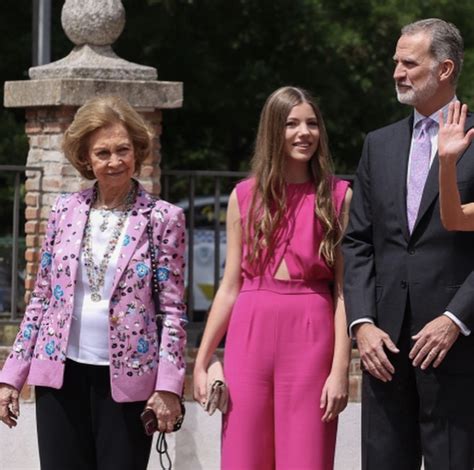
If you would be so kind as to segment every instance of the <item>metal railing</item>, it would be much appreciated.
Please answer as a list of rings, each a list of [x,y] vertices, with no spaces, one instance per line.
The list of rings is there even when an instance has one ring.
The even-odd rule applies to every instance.
[[[13,191],[12,210],[11,249],[10,253],[11,267],[10,302],[10,312],[1,312],[0,322],[18,322],[23,312],[19,312],[19,290],[18,277],[19,272],[20,226],[20,221],[21,217],[20,212],[22,204],[21,197],[21,188],[24,183],[26,171],[39,172],[39,187],[42,188],[42,183],[43,169],[39,167],[35,167],[14,165],[0,165],[0,176],[4,177],[8,174],[13,174]],[[41,189],[38,191],[41,195]]]
[[[220,267],[221,221],[220,217],[223,180],[227,182],[234,182],[247,176],[248,172],[216,171],[196,171],[174,170],[163,170],[162,175],[162,190],[161,195],[165,200],[175,203],[180,199],[187,198],[188,202],[186,213],[187,223],[187,244],[188,248],[187,267],[187,295],[188,315],[191,321],[196,320],[194,291],[195,275],[194,259],[195,253],[195,234],[196,226],[195,221],[196,191],[200,192],[199,196],[213,196],[214,212],[213,228],[214,240],[214,259],[213,294],[217,290],[220,280]],[[182,184],[185,179],[187,191],[183,192],[178,190],[173,197],[172,185],[179,179]],[[203,180],[207,180],[207,184],[203,184]]]

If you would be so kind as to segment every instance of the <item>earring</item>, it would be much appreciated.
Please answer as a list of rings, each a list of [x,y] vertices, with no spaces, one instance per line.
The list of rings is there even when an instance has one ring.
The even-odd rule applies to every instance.
[[[92,169],[91,165],[88,163],[86,165],[86,170],[91,171]]]

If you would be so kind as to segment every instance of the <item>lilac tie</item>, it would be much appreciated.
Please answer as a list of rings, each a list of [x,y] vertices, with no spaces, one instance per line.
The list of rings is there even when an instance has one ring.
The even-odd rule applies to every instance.
[[[429,118],[425,118],[417,123],[416,127],[421,128],[417,138],[415,138],[412,145],[412,149],[410,157],[410,172],[407,187],[407,215],[409,231],[411,235],[417,217],[423,191],[424,187],[430,167],[431,149],[431,143],[428,131],[431,126],[436,122]]]

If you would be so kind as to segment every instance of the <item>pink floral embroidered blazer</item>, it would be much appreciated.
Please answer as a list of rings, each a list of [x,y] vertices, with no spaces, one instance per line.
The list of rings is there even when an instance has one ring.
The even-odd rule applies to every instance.
[[[157,389],[181,394],[185,375],[185,331],[184,276],[185,223],[182,209],[154,198],[139,186],[135,204],[130,214],[123,245],[117,248],[120,252],[110,301],[109,336],[110,379],[113,399],[118,402],[145,400]],[[10,354],[0,374],[0,381],[21,389],[24,383],[58,388],[62,387],[68,340],[73,309],[76,277],[84,229],[92,198],[92,188],[81,192],[60,196],[51,210],[41,254],[41,260],[34,290]],[[146,226],[151,220],[157,257],[161,310],[164,314],[160,348],[157,350],[155,311],[152,299],[151,267]]]

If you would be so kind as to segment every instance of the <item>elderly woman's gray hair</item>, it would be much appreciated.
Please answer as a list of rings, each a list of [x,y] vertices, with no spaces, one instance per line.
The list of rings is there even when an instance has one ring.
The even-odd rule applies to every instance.
[[[85,179],[95,179],[94,175],[88,163],[89,137],[94,131],[120,122],[128,131],[134,150],[136,174],[139,174],[143,162],[153,154],[153,129],[127,101],[117,96],[99,96],[89,100],[78,110],[71,124],[64,134],[63,149],[65,155],[71,163]]]

